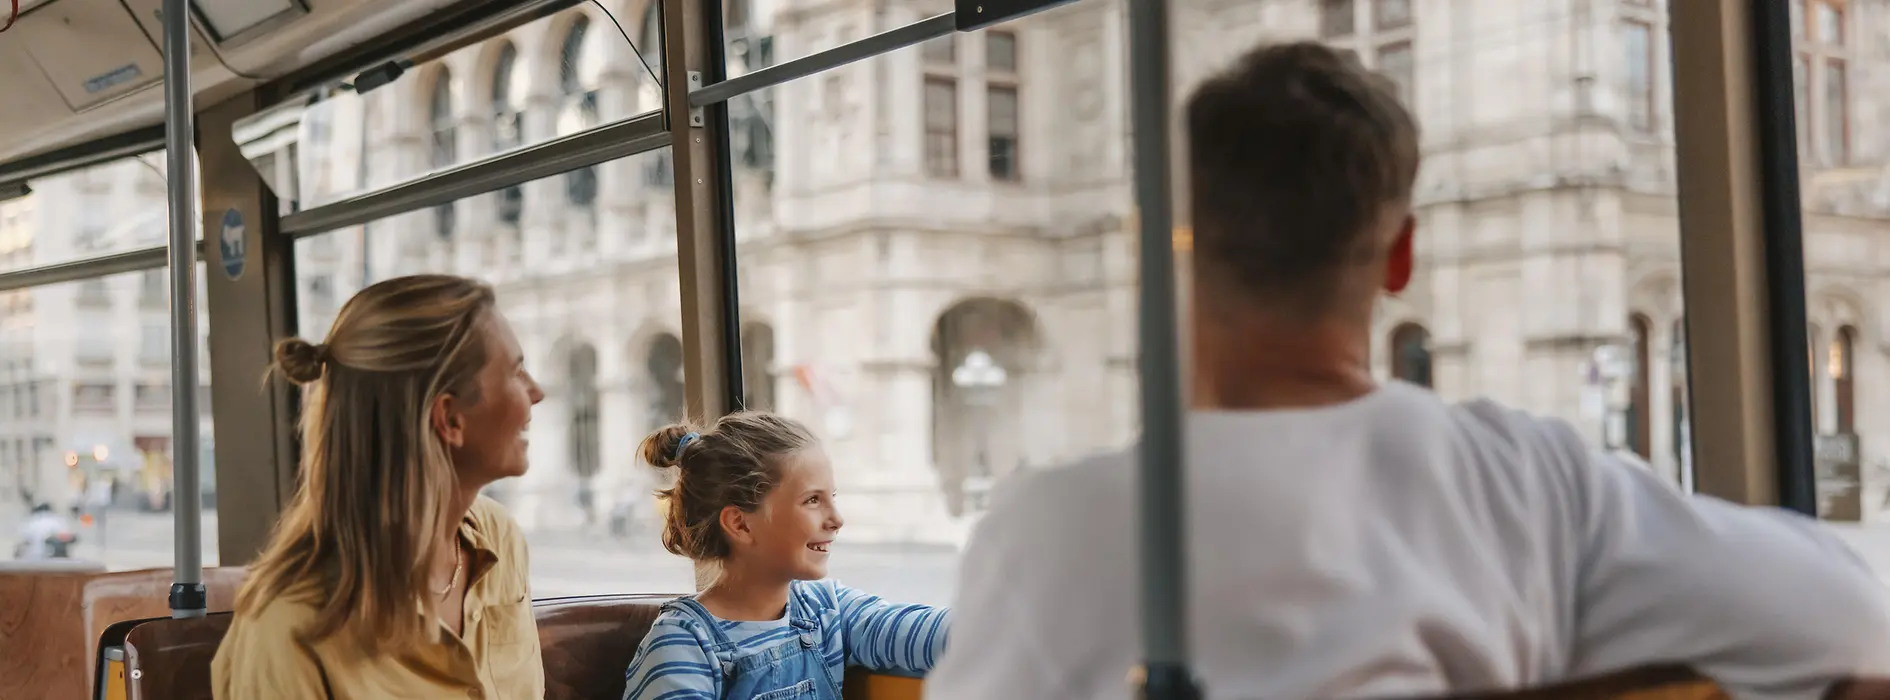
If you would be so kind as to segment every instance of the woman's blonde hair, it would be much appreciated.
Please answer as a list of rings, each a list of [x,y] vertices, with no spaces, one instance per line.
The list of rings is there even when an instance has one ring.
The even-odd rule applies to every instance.
[[[468,404],[479,401],[477,376],[487,361],[486,326],[496,304],[493,292],[486,284],[455,276],[423,275],[391,279],[363,289],[344,305],[322,345],[292,337],[277,344],[273,371],[304,387],[299,489],[281,515],[271,539],[253,563],[235,604],[238,612],[256,610],[278,596],[295,594],[317,605],[317,613],[302,638],[310,643],[346,631],[366,654],[417,646],[437,640],[436,597],[430,590],[430,570],[459,514],[445,512],[458,483],[447,447],[430,423],[430,410],[437,397],[447,393]]]
[[[720,526],[720,512],[731,504],[746,512],[756,512],[765,496],[780,483],[781,458],[817,442],[811,432],[798,421],[766,412],[737,412],[724,416],[706,429],[688,423],[669,425],[647,436],[640,446],[640,456],[647,463],[659,469],[678,468],[674,487],[656,492],[668,504],[662,540],[667,551],[701,562],[719,562],[730,554],[728,541]]]

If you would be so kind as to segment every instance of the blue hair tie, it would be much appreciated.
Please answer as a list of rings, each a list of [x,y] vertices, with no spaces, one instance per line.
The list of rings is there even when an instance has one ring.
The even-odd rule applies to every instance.
[[[690,432],[680,439],[670,458],[673,461],[679,460],[683,452],[691,443],[699,438],[699,433],[694,432]]]

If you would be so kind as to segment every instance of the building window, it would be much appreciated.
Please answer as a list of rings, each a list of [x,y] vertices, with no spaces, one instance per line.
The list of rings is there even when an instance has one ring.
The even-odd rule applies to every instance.
[[[1644,459],[1651,459],[1651,439],[1652,417],[1651,413],[1650,348],[1651,321],[1646,316],[1635,314],[1629,318],[1634,366],[1631,373],[1629,414],[1624,422],[1629,433],[1627,443],[1635,453]]]
[[[1824,109],[1822,115],[1825,138],[1825,165],[1841,166],[1849,163],[1849,142],[1846,71],[1844,62],[1840,59],[1827,59],[1824,73]]]
[[[1022,177],[1019,165],[1021,127],[1018,79],[1018,49],[1015,35],[1007,32],[994,31],[986,33],[987,126],[988,136],[989,173],[993,180],[1016,181]]]
[[[1350,35],[1355,31],[1356,10],[1353,0],[1321,0],[1320,9],[1320,33],[1322,38],[1332,38]]]
[[[1399,42],[1380,47],[1376,59],[1379,72],[1391,80],[1396,87],[1398,99],[1409,108],[1414,104],[1413,86],[1415,77],[1414,64],[1410,42]]]
[[[1806,159],[1827,167],[1849,165],[1851,142],[1849,130],[1849,75],[1845,0],[1796,0],[1792,11],[1797,50],[1794,66],[1794,92],[1799,128],[1800,151]]]
[[[1429,334],[1421,325],[1407,323],[1396,328],[1391,336],[1392,363],[1392,375],[1396,379],[1429,388],[1433,386],[1432,363]]]
[[[926,173],[932,177],[955,178],[959,174],[957,129],[958,123],[958,73],[955,36],[949,35],[922,44],[922,60],[925,72],[924,88],[922,93],[924,120],[924,153]]]
[[[508,43],[501,47],[493,65],[491,92],[491,102],[493,117],[493,146],[495,151],[503,151],[523,144],[524,130],[523,110],[516,104],[523,87],[519,82],[523,73],[516,71],[517,52],[515,47]],[[517,226],[522,218],[523,192],[519,186],[511,186],[500,191],[497,195],[499,221],[511,226]]]
[[[1373,8],[1374,20],[1373,24],[1375,29],[1381,31],[1401,28],[1411,24],[1412,18],[1410,0],[1375,0]]]
[[[431,140],[429,152],[429,165],[436,170],[452,166],[457,162],[457,123],[454,112],[455,101],[451,74],[444,67],[435,74],[429,109]],[[442,238],[450,238],[456,227],[456,212],[452,201],[434,207],[435,234]]]
[[[1841,434],[1854,434],[1856,430],[1855,412],[1854,351],[1857,332],[1853,326],[1842,326],[1831,344],[1829,356],[1829,372],[1834,381],[1836,422],[1836,433]]]
[[[948,78],[929,77],[925,80],[924,99],[925,125],[925,162],[927,174],[935,177],[950,178],[958,176],[957,119],[956,81]]]
[[[1638,131],[1651,132],[1655,127],[1654,62],[1652,52],[1653,31],[1651,25],[1641,22],[1627,22],[1624,27],[1626,55],[1626,75],[1625,100],[1629,126]]]
[[[1797,142],[1800,153],[1809,153],[1812,145],[1811,136],[1811,123],[1813,115],[1810,103],[1809,63],[1805,56],[1801,55],[1794,59],[1794,92],[1796,115]]]

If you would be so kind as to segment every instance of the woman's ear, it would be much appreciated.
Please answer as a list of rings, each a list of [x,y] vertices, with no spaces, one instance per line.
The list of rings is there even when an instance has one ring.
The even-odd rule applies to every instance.
[[[749,515],[738,507],[733,505],[724,507],[719,514],[719,522],[721,528],[731,544],[752,545],[756,541]]]
[[[433,429],[447,446],[457,448],[463,446],[465,439],[465,431],[464,420],[456,409],[453,396],[442,392],[433,401],[429,409],[429,421]]]

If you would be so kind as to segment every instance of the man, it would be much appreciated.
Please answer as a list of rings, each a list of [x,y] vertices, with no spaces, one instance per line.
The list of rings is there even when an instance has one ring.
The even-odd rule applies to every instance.
[[[1306,698],[1419,695],[1534,686],[1663,662],[1690,665],[1741,697],[1813,698],[1842,677],[1890,674],[1890,595],[1851,551],[1811,521],[1777,509],[1746,508],[1682,493],[1641,467],[1587,448],[1569,426],[1483,402],[1450,406],[1411,384],[1373,382],[1368,345],[1376,294],[1400,292],[1412,277],[1415,222],[1410,199],[1419,161],[1418,130],[1389,85],[1330,47],[1305,43],[1260,48],[1197,90],[1187,106],[1195,243],[1194,402],[1187,428],[1188,635],[1197,675],[1208,698]],[[964,555],[951,646],[928,682],[927,700],[1129,698],[1131,670],[1141,661],[1135,451],[1021,476],[1003,487]]]

